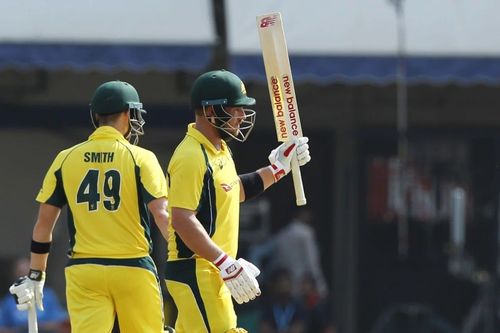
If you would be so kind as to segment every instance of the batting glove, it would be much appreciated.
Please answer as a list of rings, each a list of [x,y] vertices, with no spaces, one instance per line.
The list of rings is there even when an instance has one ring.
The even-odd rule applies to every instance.
[[[258,282],[255,277],[260,274],[260,270],[256,266],[241,258],[236,260],[223,252],[213,263],[219,268],[221,277],[228,288],[232,296],[238,304],[246,303],[254,299],[261,294]]]
[[[45,272],[40,271],[31,269],[28,276],[20,277],[9,289],[10,292],[14,297],[16,301],[16,306],[18,310],[25,311],[29,309],[35,302],[39,310],[44,310],[43,303],[43,289],[45,281]]]
[[[289,173],[291,169],[291,164],[292,158],[296,158],[300,167],[306,164],[311,160],[308,142],[309,141],[308,137],[300,137],[291,139],[283,143],[272,151],[271,152],[268,158],[271,164],[271,168],[276,182]]]

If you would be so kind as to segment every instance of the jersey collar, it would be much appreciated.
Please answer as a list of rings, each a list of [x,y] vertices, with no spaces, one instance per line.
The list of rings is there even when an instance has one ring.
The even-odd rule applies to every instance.
[[[187,135],[191,136],[192,137],[205,146],[205,148],[209,149],[210,150],[214,153],[226,152],[228,149],[226,142],[223,140],[221,140],[221,149],[220,151],[216,149],[216,148],[200,131],[195,128],[195,123],[189,123],[187,131]]]
[[[98,139],[114,139],[122,141],[128,142],[124,137],[118,130],[113,127],[109,126],[102,126],[98,128],[89,136],[89,140]]]

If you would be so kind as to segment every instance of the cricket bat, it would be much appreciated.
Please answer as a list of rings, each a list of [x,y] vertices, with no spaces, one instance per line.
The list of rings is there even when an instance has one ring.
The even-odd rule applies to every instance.
[[[38,333],[38,327],[37,318],[36,305],[34,301],[33,302],[30,306],[28,311],[28,329],[29,333]]]
[[[256,18],[268,86],[273,112],[278,142],[284,142],[294,137],[302,137],[303,135],[300,121],[296,96],[294,86],[286,41],[283,27],[282,18],[280,13],[272,13],[261,15]],[[297,206],[305,205],[307,201],[305,196],[300,169],[296,159],[292,159],[292,173]]]

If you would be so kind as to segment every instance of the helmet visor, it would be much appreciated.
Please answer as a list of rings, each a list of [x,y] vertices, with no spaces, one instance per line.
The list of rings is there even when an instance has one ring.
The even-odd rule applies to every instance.
[[[255,124],[256,113],[254,110],[245,108],[241,106],[227,106],[227,99],[222,99],[218,100],[214,100],[202,101],[202,104],[205,117],[208,118],[206,114],[206,106],[213,106],[215,116],[213,116],[214,122],[208,122],[213,126],[226,134],[230,137],[238,141],[243,142],[247,139]],[[236,115],[228,111],[228,109],[233,107],[242,109],[241,115]]]
[[[129,105],[130,116],[129,120],[130,126],[130,135],[129,140],[132,144],[136,145],[139,140],[139,136],[144,135],[144,129],[143,127],[146,123],[142,115],[143,114],[147,113],[142,107],[142,103],[128,103]]]

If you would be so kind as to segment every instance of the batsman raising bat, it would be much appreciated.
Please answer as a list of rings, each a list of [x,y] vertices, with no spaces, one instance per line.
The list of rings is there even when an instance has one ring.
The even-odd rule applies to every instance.
[[[167,169],[167,182],[169,186],[169,219],[168,260],[166,266],[166,284],[179,312],[175,327],[177,333],[206,332],[247,332],[237,326],[237,320],[231,297],[239,304],[249,302],[261,294],[256,278],[260,272],[257,267],[242,258],[237,259],[240,203],[256,196],[290,172],[293,160],[302,166],[310,161],[308,137],[291,138],[270,152],[269,158],[270,164],[254,172],[238,175],[227,141],[233,139],[242,142],[246,140],[254,125],[256,112],[248,108],[256,104],[255,99],[247,96],[245,86],[238,76],[226,70],[217,70],[202,74],[194,82],[191,92],[191,104],[195,114],[195,122],[188,125],[186,135],[173,154]]]
[[[259,34],[262,50],[263,59],[274,118],[277,136],[278,141],[283,142],[289,141],[291,137],[298,138],[303,136],[302,131],[293,79],[288,53],[287,45],[283,27],[282,17],[280,13],[271,13],[266,15],[257,16],[257,27]],[[296,161],[292,160],[291,166],[297,206],[305,205],[307,202],[301,178],[300,166]]]

